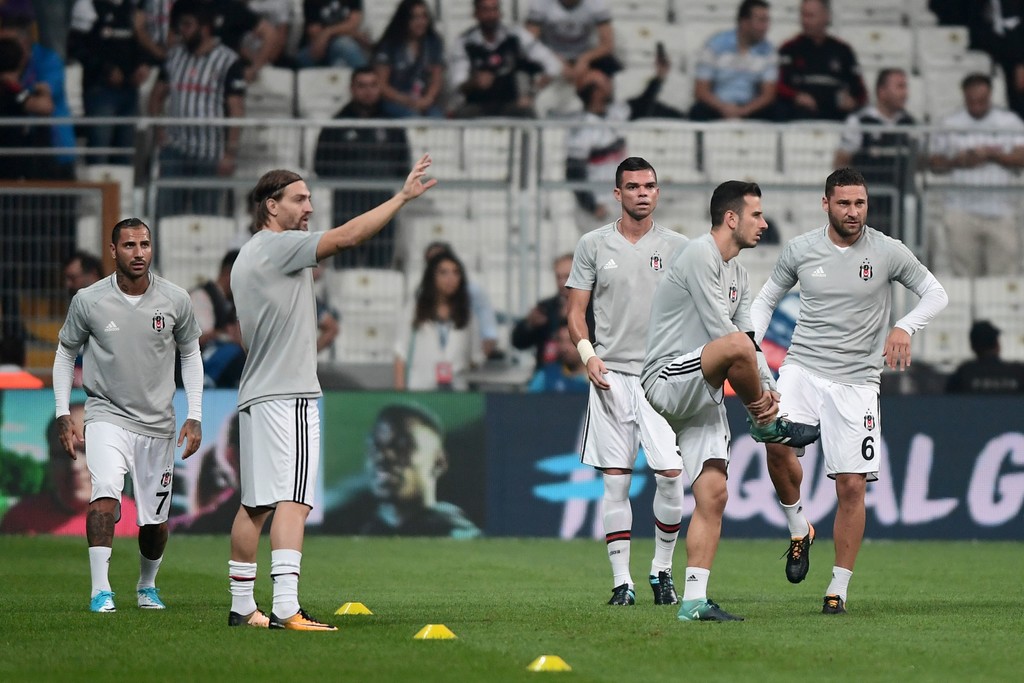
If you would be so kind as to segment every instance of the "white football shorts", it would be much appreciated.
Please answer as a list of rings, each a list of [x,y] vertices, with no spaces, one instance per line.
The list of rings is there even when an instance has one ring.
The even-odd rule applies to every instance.
[[[867,475],[867,482],[878,480],[881,445],[880,410],[878,389],[868,385],[853,385],[840,383],[815,375],[799,366],[790,364],[781,366],[777,389],[781,395],[780,414],[795,422],[820,425],[821,433],[820,441],[827,475],[833,480],[837,474],[858,473]]]
[[[697,349],[675,359],[662,369],[651,384],[647,397],[654,409],[662,415],[674,431],[686,474],[691,483],[700,475],[707,460],[719,458],[728,462],[731,433],[723,400],[724,388],[715,389],[709,385],[703,375],[700,362],[703,346]]]
[[[241,503],[248,507],[275,507],[278,502],[294,502],[313,507],[320,455],[320,417],[317,399],[292,398],[265,401],[254,404],[241,411],[239,417],[240,441],[240,469]]]
[[[143,435],[107,422],[89,422],[85,430],[86,458],[92,481],[92,501],[102,498],[114,498],[120,505],[126,473],[131,476],[137,511],[137,524],[141,526],[160,524],[167,521],[171,504],[174,457],[174,439]]]
[[[682,462],[675,444],[675,434],[662,417],[655,412],[645,397],[637,376],[610,371],[605,376],[611,388],[605,391],[591,386],[582,442],[581,462],[597,468],[612,468],[633,469],[640,444],[644,447],[648,466],[655,471],[681,469]]]

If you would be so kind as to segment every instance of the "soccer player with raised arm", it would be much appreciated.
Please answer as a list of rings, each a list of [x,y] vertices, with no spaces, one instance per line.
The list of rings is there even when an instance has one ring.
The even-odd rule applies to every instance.
[[[86,523],[92,584],[90,610],[99,613],[115,613],[114,595],[108,576],[115,526],[120,517],[125,474],[131,475],[139,524],[140,576],[137,586],[137,605],[145,610],[166,608],[154,584],[168,538],[167,521],[171,502],[176,422],[173,408],[175,356],[180,351],[182,377],[188,401],[188,415],[178,435],[177,445],[186,444],[184,459],[196,452],[202,439],[201,421],[203,368],[198,341],[200,332],[187,291],[150,272],[153,244],[148,226],[138,218],[127,218],[113,226],[110,248],[115,264],[114,274],[76,292],[60,334],[53,369],[57,436],[70,457],[77,460],[76,449],[83,441],[93,488]],[[83,385],[88,397],[85,405],[84,436],[72,419],[69,403],[76,355],[83,350]]]
[[[845,614],[848,586],[864,533],[866,484],[878,478],[881,435],[879,389],[882,364],[903,371],[911,362],[911,336],[923,327],[948,303],[944,288],[904,244],[866,225],[868,194],[864,177],[854,169],[840,168],[826,178],[822,206],[827,215],[827,224],[789,240],[782,250],[772,274],[756,298],[751,310],[757,341],[763,338],[775,307],[795,284],[801,286],[798,322],[778,382],[782,411],[794,420],[820,426],[823,455],[827,475],[834,480],[838,502],[834,525],[835,561],[821,611],[825,614]],[[805,578],[809,568],[808,552],[816,534],[803,513],[800,497],[802,469],[792,445],[767,443],[767,465],[790,529],[791,540],[785,572],[789,581],[796,584]],[[921,297],[917,305],[889,330],[892,290],[894,280]]]
[[[248,353],[239,388],[240,466],[241,504],[231,530],[230,589],[232,599],[228,625],[308,631],[334,631],[337,627],[317,621],[299,606],[298,588],[305,523],[314,502],[314,488],[319,467],[320,435],[318,400],[322,394],[316,371],[317,322],[312,269],[324,260],[377,234],[406,203],[420,196],[438,181],[424,179],[431,162],[428,154],[418,160],[398,193],[378,206],[329,231],[308,233],[309,218],[313,210],[308,186],[298,174],[285,170],[271,170],[261,177],[249,196],[259,230],[241,249],[232,270],[231,285],[244,344]],[[271,575],[273,582],[273,604],[270,616],[259,610],[253,597],[260,532],[271,513]]]
[[[630,571],[632,514],[629,491],[638,448],[642,444],[656,484],[653,508],[655,520],[655,551],[648,578],[657,604],[678,604],[672,576],[672,559],[682,516],[681,461],[671,429],[646,401],[639,383],[652,295],[663,275],[667,264],[687,238],[656,223],[653,216],[659,196],[656,171],[645,159],[630,156],[616,170],[614,196],[621,203],[622,213],[619,219],[582,236],[576,248],[568,282],[567,315],[571,339],[576,344],[591,382],[588,410],[582,438],[582,462],[599,470],[604,478],[603,519],[614,589],[610,605],[635,605],[635,593]],[[595,340],[590,339],[585,313],[592,298],[595,323]]]
[[[647,398],[673,429],[695,500],[695,507],[686,536],[687,561],[685,587],[677,619],[684,621],[737,621],[743,619],[725,611],[707,597],[708,580],[720,537],[722,519],[728,496],[726,485],[731,435],[724,405],[724,384],[727,379],[749,411],[754,430],[803,445],[817,439],[817,430],[780,419],[774,379],[763,355],[753,341],[753,326],[750,319],[750,295],[747,271],[735,259],[742,249],[755,247],[767,227],[762,208],[760,187],[753,182],[729,181],[717,186],[710,201],[711,231],[683,245],[654,294],[641,381]]]

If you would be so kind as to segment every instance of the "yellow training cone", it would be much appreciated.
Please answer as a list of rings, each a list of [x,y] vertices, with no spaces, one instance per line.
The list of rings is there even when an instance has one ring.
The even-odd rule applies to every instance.
[[[562,658],[556,655],[542,655],[531,662],[527,669],[533,672],[546,672],[569,671],[573,670]]]
[[[457,637],[449,628],[442,624],[428,624],[421,629],[414,637],[414,639],[455,639]]]
[[[371,615],[373,614],[362,602],[347,602],[337,609],[334,615]]]

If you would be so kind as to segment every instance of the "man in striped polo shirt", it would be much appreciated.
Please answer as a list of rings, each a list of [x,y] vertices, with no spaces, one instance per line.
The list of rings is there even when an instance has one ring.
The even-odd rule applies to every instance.
[[[243,116],[246,85],[244,64],[237,53],[225,46],[213,34],[213,12],[207,4],[196,0],[178,0],[172,11],[172,24],[178,31],[181,42],[170,49],[150,97],[149,112],[152,116],[166,115],[175,118],[190,118],[199,121],[220,118],[239,118]],[[239,128],[204,125],[169,126],[164,135],[166,143],[160,154],[162,177],[230,177],[235,172],[240,132]],[[216,190],[172,189],[161,191],[158,201],[159,216],[179,213],[217,214],[224,191]]]

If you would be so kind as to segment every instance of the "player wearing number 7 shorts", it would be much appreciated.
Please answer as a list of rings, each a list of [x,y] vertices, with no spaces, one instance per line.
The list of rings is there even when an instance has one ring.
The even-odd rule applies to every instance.
[[[947,303],[946,291],[905,245],[867,226],[868,198],[864,177],[854,169],[841,168],[827,177],[822,205],[828,219],[826,224],[791,240],[784,246],[771,276],[750,307],[757,342],[762,340],[775,307],[793,285],[800,285],[799,319],[778,382],[780,412],[795,422],[819,425],[826,472],[835,481],[838,503],[834,526],[835,560],[822,611],[826,614],[845,614],[848,586],[864,533],[866,483],[878,479],[881,438],[878,394],[883,360],[890,368],[902,370],[909,366],[911,336],[926,325]],[[805,579],[809,566],[808,554],[815,532],[804,515],[800,499],[802,472],[795,448],[779,443],[767,443],[767,466],[790,527],[791,543],[787,554],[786,578],[795,584]],[[920,296],[918,304],[888,331],[893,280]]]
[[[126,473],[131,476],[138,514],[140,560],[137,605],[146,609],[165,609],[154,583],[168,537],[167,524],[172,488],[176,421],[173,407],[175,356],[180,351],[182,376],[188,401],[188,415],[178,435],[177,446],[188,441],[182,457],[187,458],[200,447],[203,368],[198,342],[200,332],[187,291],[151,273],[152,241],[149,227],[138,218],[128,218],[113,226],[110,248],[115,264],[115,273],[76,293],[61,331],[53,368],[57,436],[70,458],[75,459],[82,440],[93,489],[86,524],[92,582],[91,611],[101,613],[116,612],[108,572],[115,526],[121,515],[121,497]],[[88,396],[85,406],[84,435],[71,416],[69,403],[75,357],[83,349],[83,385]]]

